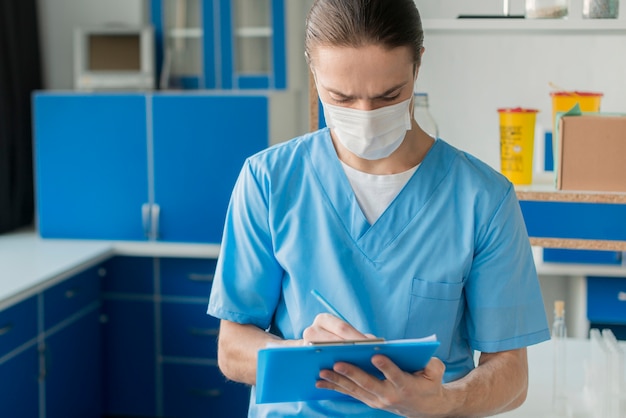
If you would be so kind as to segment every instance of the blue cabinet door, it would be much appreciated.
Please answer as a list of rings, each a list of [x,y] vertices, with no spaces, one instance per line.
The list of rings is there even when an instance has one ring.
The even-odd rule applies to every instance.
[[[66,238],[140,240],[145,238],[142,226],[141,206],[148,201],[148,181],[146,133],[146,97],[141,94],[57,94],[39,93],[34,96],[35,171],[38,226],[43,238]]]
[[[39,411],[38,383],[39,373],[39,356],[36,344],[14,356],[9,359],[0,355],[0,415],[4,417],[39,417]]]
[[[96,308],[79,319],[63,328],[46,338],[46,348],[45,355],[46,371],[45,386],[46,418],[66,418],[70,417],[97,418],[101,416],[102,403],[101,398],[101,339],[99,317],[99,309]]]
[[[154,305],[151,301],[121,300],[105,299],[103,305],[103,311],[106,321],[103,326],[103,375],[104,415],[141,416],[156,416],[156,388],[155,363]]]
[[[154,169],[155,201],[160,207],[159,240],[175,241],[220,243],[226,211],[232,190],[245,158],[267,147],[269,142],[268,123],[268,98],[261,96],[160,95],[153,98],[154,126]]]

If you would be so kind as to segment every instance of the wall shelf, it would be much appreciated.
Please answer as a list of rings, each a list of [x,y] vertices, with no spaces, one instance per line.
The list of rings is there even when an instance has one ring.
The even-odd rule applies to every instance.
[[[555,190],[553,185],[541,185],[523,186],[516,186],[516,194],[519,201],[559,203],[578,203],[620,205],[626,205],[626,193],[610,192],[580,191],[563,191]],[[588,239],[547,237],[542,237],[530,236],[531,245],[546,248],[580,249],[593,250],[616,251],[626,251],[626,241],[622,240]]]
[[[497,31],[506,32],[539,33],[556,32],[564,34],[586,32],[584,33],[626,34],[626,21],[617,19],[517,19],[497,18],[475,19],[423,19],[423,26],[426,33],[451,32],[490,32]]]

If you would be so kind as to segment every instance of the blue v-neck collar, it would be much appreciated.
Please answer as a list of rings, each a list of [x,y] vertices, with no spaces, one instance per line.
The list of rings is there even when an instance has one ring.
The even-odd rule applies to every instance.
[[[409,224],[421,211],[449,171],[455,153],[441,140],[436,140],[416,171],[398,195],[373,225],[369,224],[364,215],[338,158],[331,139],[329,129],[324,129],[310,144],[311,165],[319,183],[345,230],[365,256],[373,261],[379,260],[385,251],[406,229]]]

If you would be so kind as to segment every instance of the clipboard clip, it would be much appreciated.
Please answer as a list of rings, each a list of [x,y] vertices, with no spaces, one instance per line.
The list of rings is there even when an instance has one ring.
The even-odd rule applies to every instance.
[[[328,341],[323,341],[311,342],[308,344],[315,346],[329,346],[333,345],[338,346],[345,345],[349,345],[368,344],[384,342],[386,340],[383,338],[371,338],[367,339],[348,340]]]

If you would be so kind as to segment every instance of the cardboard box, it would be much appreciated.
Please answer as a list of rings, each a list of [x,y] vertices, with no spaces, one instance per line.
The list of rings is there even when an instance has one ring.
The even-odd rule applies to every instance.
[[[626,192],[626,115],[583,114],[579,116],[570,116],[564,115],[560,120],[556,170],[557,190],[564,190],[618,192]]]

